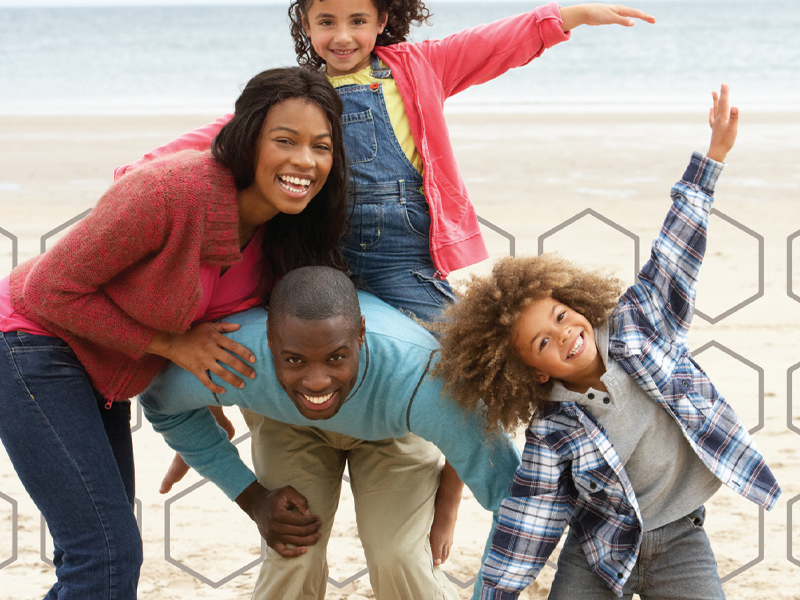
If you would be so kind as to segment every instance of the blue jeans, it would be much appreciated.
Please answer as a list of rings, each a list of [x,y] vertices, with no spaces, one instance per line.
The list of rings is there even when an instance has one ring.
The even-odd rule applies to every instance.
[[[16,332],[0,333],[0,437],[20,479],[46,520],[54,542],[57,581],[46,595],[46,600],[135,600],[142,555],[142,543],[132,508],[134,493],[133,455],[130,430],[130,402],[115,402],[106,410],[105,400],[91,385],[84,369],[69,346],[59,338]]]
[[[702,506],[692,513],[657,529],[644,533],[638,559],[633,571],[623,589],[623,598],[629,600],[637,593],[642,600],[720,600],[725,598],[717,571],[717,565],[703,526],[706,510]],[[590,568],[585,554],[576,537],[570,533],[559,557],[557,570],[548,600],[614,600],[618,598]]]

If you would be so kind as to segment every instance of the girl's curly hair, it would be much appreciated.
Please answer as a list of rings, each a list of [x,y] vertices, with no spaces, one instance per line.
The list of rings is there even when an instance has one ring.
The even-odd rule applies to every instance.
[[[540,384],[533,369],[521,360],[512,341],[512,331],[521,312],[534,301],[549,296],[580,313],[595,327],[603,323],[616,305],[622,290],[622,284],[618,279],[579,267],[553,254],[544,254],[538,257],[506,258],[496,263],[490,276],[480,277],[474,275],[463,290],[457,292],[458,301],[446,310],[442,320],[431,326],[440,336],[442,359],[435,372],[445,380],[445,387],[459,404],[472,411],[482,402],[485,406],[488,433],[496,433],[500,425],[510,431],[527,424],[548,399],[552,381]]]
[[[387,23],[383,31],[376,39],[376,46],[386,46],[407,40],[411,25],[420,25],[427,22],[431,14],[422,0],[372,0],[373,4],[378,11],[379,15],[387,15]],[[298,65],[319,68],[325,63],[314,49],[309,38],[305,34],[303,26],[309,8],[314,0],[291,0],[288,11],[291,35],[294,41]]]

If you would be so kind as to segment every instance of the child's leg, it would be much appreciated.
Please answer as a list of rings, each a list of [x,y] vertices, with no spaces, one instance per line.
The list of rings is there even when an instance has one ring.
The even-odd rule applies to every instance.
[[[322,517],[322,538],[315,544],[307,546],[306,554],[293,558],[283,558],[270,547],[258,576],[252,598],[256,600],[323,600],[326,592],[328,572],[326,550],[339,500],[342,476],[345,464],[345,453],[332,445],[323,432],[311,427],[300,427],[279,422],[243,409],[243,415],[252,434],[252,451],[254,470],[260,481],[268,490],[291,485],[307,498],[311,512]]]
[[[642,600],[724,600],[725,597],[717,570],[717,565],[708,539],[703,527],[705,516],[705,510],[702,506],[694,512],[663,527],[645,534],[639,561],[644,565],[640,583],[637,590]]]
[[[351,450],[349,458],[351,481],[354,496],[358,529],[367,560],[372,587],[378,600],[418,599],[430,600],[455,600],[459,596],[438,565],[434,567],[429,538],[434,512],[434,502],[439,483],[441,453],[436,447],[415,435],[409,434],[402,438],[363,443]]]
[[[407,194],[406,197],[386,199],[378,197],[360,200],[355,206],[350,222],[351,233],[346,242],[344,252],[352,270],[364,283],[369,291],[396,308],[408,311],[423,320],[434,320],[447,305],[454,301],[455,297],[448,283],[438,277],[430,254],[429,241],[430,218],[426,201],[420,194]]]

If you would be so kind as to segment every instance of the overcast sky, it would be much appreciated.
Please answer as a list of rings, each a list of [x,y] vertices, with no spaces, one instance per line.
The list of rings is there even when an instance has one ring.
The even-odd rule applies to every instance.
[[[104,6],[159,5],[187,5],[210,4],[285,4],[287,0],[0,0],[0,7],[60,6]],[[435,3],[456,1],[479,2],[484,2],[488,0],[435,0]]]

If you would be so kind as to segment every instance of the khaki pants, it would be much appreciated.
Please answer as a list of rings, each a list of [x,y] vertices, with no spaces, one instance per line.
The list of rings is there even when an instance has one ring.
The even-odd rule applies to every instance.
[[[254,468],[261,484],[270,490],[290,484],[308,499],[311,513],[320,515],[323,522],[322,538],[300,557],[284,559],[269,547],[257,580],[253,600],[324,600],[328,574],[326,550],[338,504],[345,465],[348,461],[359,535],[365,553],[371,584],[378,600],[450,600],[459,597],[439,567],[433,565],[429,536],[441,468],[440,463],[441,454],[435,446],[412,434],[402,438],[370,442],[312,428],[288,425],[243,409],[246,422],[252,433],[252,449]]]

